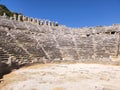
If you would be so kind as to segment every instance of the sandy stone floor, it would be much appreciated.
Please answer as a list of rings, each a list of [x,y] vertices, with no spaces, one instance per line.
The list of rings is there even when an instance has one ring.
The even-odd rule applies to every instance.
[[[35,65],[34,65],[27,67],[22,68],[18,70],[16,70],[9,74],[4,76],[3,80],[4,80],[0,85],[0,90],[120,90],[120,66],[105,65],[93,64],[47,64],[45,65],[39,64]]]

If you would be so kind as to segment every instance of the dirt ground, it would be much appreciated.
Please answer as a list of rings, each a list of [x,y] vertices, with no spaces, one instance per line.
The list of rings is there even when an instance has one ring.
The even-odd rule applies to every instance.
[[[24,67],[18,70],[14,70],[13,72],[9,74],[4,76],[2,83],[0,83],[0,90],[120,90],[120,66],[107,65],[93,64],[81,64],[77,63],[75,64],[39,64],[26,67]]]

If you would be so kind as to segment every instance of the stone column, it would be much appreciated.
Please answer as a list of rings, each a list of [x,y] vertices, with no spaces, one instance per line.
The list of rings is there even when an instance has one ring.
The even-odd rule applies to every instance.
[[[35,24],[35,20],[36,19],[32,18],[32,23]]]
[[[21,21],[21,15],[18,15],[18,21]]]
[[[12,58],[14,57],[10,56],[8,59],[7,63],[10,67],[12,64]]]
[[[48,20],[46,20],[45,23],[45,25],[48,25]]]
[[[23,22],[26,21],[26,17],[24,15],[22,18]]]
[[[41,20],[39,20],[39,25],[41,25]]]
[[[48,26],[51,26],[51,21],[48,21]]]
[[[44,25],[44,21],[42,19],[40,22],[41,25]]]
[[[37,21],[37,25],[41,24],[40,23],[38,18]]]
[[[28,22],[31,22],[31,18],[28,17]]]
[[[49,24],[49,20],[45,20],[45,25],[48,25]]]
[[[44,20],[43,23],[43,25],[46,25],[46,20]]]
[[[51,22],[51,26],[54,26],[54,22]]]
[[[35,17],[34,22],[36,25],[37,23],[37,19]]]
[[[50,26],[53,26],[53,22],[52,23],[51,21]]]
[[[4,17],[6,17],[6,13],[4,11],[3,16]]]
[[[50,26],[52,26],[52,22],[50,20]]]
[[[55,26],[55,22],[53,22],[52,26]]]
[[[13,16],[14,21],[15,20],[17,20],[16,17],[17,17],[15,13]]]
[[[52,22],[51,21],[50,26],[54,26],[54,22]]]
[[[58,24],[58,22],[55,22],[55,26],[59,25]]]
[[[13,20],[13,17],[10,17],[10,20]]]

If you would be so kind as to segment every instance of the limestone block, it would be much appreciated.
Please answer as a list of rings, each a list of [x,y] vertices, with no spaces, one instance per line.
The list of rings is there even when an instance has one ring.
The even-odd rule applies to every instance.
[[[116,62],[116,61],[120,61],[120,56],[111,56],[109,57],[111,61]]]
[[[3,17],[7,17],[6,13],[4,11],[3,16]]]
[[[13,16],[14,21],[15,20],[17,20],[17,17],[15,13]]]
[[[35,31],[39,31],[38,27],[34,24],[27,22],[25,22],[26,25],[29,30],[35,32]]]
[[[75,46],[73,41],[72,40],[72,36],[70,35],[58,35],[57,37],[56,35],[56,40],[57,40],[60,46],[60,47],[67,48],[71,47],[74,48]]]
[[[64,58],[64,60],[74,60],[72,61],[76,60],[79,60],[79,57],[77,53],[76,49],[71,49],[73,48],[67,49],[61,49],[63,48],[60,49],[62,54],[62,58]]]
[[[26,27],[24,22],[13,21],[13,23],[16,27],[16,29],[24,30],[28,28]]]
[[[20,15],[18,15],[18,21],[21,21],[22,16]]]
[[[15,28],[13,24],[12,25],[12,21],[7,19],[0,19],[0,26],[2,26],[11,28]]]

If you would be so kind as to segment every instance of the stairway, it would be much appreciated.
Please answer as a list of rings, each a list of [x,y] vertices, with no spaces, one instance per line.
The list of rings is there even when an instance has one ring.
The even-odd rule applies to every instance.
[[[7,52],[5,51],[0,47],[0,62],[4,62],[4,63],[8,61],[9,56]]]
[[[2,76],[11,72],[11,68],[10,67],[7,63],[8,61],[9,55],[5,50],[0,47],[0,79],[4,77]],[[0,81],[1,83],[1,79]]]

